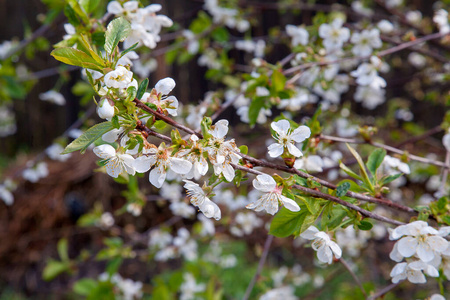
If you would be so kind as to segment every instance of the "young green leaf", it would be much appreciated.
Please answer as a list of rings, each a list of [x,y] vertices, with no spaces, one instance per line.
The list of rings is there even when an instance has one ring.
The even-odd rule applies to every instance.
[[[118,44],[120,42],[124,41],[131,31],[131,25],[124,17],[120,17],[115,19],[108,24],[106,33],[105,34],[105,44],[104,48],[110,55],[114,50]]]
[[[64,262],[57,261],[52,259],[50,259],[45,267],[43,271],[43,278],[45,281],[49,281],[53,279],[59,275],[64,272],[69,271],[70,267],[68,263]]]
[[[103,122],[98,124],[97,124],[92,127],[85,132],[79,137],[67,146],[61,154],[67,154],[76,151],[80,150],[80,153],[84,153],[88,146],[94,142],[104,134],[114,128],[112,122]]]
[[[63,238],[58,241],[57,248],[58,253],[62,261],[69,261],[68,252],[68,242],[66,238]]]
[[[147,78],[143,80],[139,85],[136,96],[137,99],[141,99],[146,91],[148,87],[149,82],[148,78]]]
[[[344,164],[341,162],[339,165],[341,169],[351,177],[362,181],[362,180],[361,176],[360,176],[354,172]]]
[[[102,72],[102,65],[100,64],[93,58],[88,54],[80,50],[69,47],[63,47],[55,49],[50,53],[55,59],[67,64],[91,69]]]
[[[76,282],[75,283],[73,286],[73,290],[76,294],[84,296],[86,296],[90,295],[92,291],[98,287],[98,283],[94,280],[89,278],[83,278]]]
[[[337,186],[336,191],[336,195],[337,197],[341,197],[345,195],[347,193],[351,186],[349,182],[343,182],[343,183]]]
[[[366,170],[366,167],[361,157],[356,151],[354,148],[353,148],[348,144],[346,144],[349,150],[355,158],[356,159],[360,169],[360,173],[362,176],[362,180],[369,186],[371,191],[373,191],[373,187]]]
[[[272,86],[275,92],[279,92],[284,90],[286,81],[286,78],[279,70],[275,70],[271,76]]]
[[[386,152],[384,149],[378,148],[379,149],[375,149],[370,155],[366,164],[366,165],[368,169],[374,177],[375,177],[377,169],[378,169],[383,161],[386,154]]]
[[[255,125],[259,114],[260,110],[264,107],[266,98],[262,97],[258,97],[254,99],[253,100],[250,105],[248,113],[249,119],[249,123],[251,126]]]
[[[79,0],[80,4],[83,8],[88,14],[93,12],[96,9],[100,2],[100,0]]]
[[[402,176],[404,174],[402,173],[398,173],[396,174],[387,176],[382,178],[380,182],[382,186],[383,186],[389,183]]]
[[[373,225],[371,222],[362,220],[357,226],[360,230],[367,231],[372,229]]]
[[[90,21],[88,16],[77,0],[66,0],[76,14],[85,24],[89,24]]]

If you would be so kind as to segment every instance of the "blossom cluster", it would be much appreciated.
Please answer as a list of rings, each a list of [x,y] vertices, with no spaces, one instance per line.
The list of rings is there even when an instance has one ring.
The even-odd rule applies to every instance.
[[[442,268],[446,277],[450,279],[450,243],[444,238],[450,234],[450,227],[442,227],[438,230],[430,226],[425,221],[415,221],[408,224],[399,226],[390,232],[390,240],[398,240],[390,254],[390,258],[398,263],[391,271],[392,282],[396,283],[402,280],[408,279],[411,283],[426,283],[426,278],[424,273],[431,277],[439,277],[439,268]],[[405,258],[407,262],[401,262]]]

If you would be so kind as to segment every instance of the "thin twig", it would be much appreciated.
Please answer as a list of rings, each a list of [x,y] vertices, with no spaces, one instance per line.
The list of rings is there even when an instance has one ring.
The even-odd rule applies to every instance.
[[[243,298],[241,299],[245,300],[249,299],[250,295],[257,280],[259,276],[262,271],[264,265],[271,245],[274,238],[274,236],[270,235],[269,234],[265,242],[263,251],[259,261],[257,269],[255,274],[254,275],[247,288]]]
[[[359,287],[364,296],[367,297],[367,294],[361,282],[354,272],[345,260],[341,257],[339,260],[339,261],[347,270],[351,275],[354,280]]]
[[[446,154],[445,163],[447,166],[447,168],[443,168],[442,173],[441,182],[439,190],[439,194],[442,196],[444,195],[446,185],[449,172],[450,162],[450,151],[447,151]]]
[[[411,160],[434,165],[448,169],[450,167],[447,163],[427,158],[421,157],[416,155],[410,154],[403,150],[401,150],[391,146],[375,142],[358,140],[346,138],[337,137],[325,135],[320,135],[319,138],[323,140],[327,140],[337,142],[357,144],[369,144],[379,148],[385,149],[387,151],[401,155],[405,155]]]
[[[369,59],[372,55],[365,56],[357,56],[347,57],[339,59],[327,61],[311,62],[307,63],[287,69],[282,74],[288,75],[306,69],[316,66],[323,66],[332,64],[336,64],[348,61],[355,60],[362,60]],[[434,33],[417,39],[413,41],[407,42],[390,48],[379,52],[374,55],[381,57],[397,52],[402,50],[422,43],[431,40],[441,38],[446,34],[438,33]]]
[[[367,300],[374,300],[381,297],[393,289],[398,286],[399,283],[394,283],[384,288],[377,292],[373,295],[368,297]]]

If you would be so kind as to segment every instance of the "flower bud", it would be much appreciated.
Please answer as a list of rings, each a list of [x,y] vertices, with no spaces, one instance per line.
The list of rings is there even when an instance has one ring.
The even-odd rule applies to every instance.
[[[109,101],[105,98],[100,101],[97,108],[97,114],[98,114],[100,118],[109,120],[113,117],[115,112],[114,109],[114,105],[111,105]]]

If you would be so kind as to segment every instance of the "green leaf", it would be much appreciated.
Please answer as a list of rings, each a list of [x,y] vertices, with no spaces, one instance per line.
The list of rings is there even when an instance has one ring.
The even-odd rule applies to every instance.
[[[370,155],[366,164],[368,169],[374,177],[375,177],[377,169],[378,169],[383,161],[386,154],[386,152],[384,149],[378,148],[379,149],[375,149]]]
[[[246,145],[242,145],[239,147],[240,153],[241,153],[245,155],[248,154],[248,147]]]
[[[341,162],[339,165],[342,170],[351,177],[362,181],[362,180],[361,176],[360,176],[354,172],[349,168]]]
[[[73,291],[78,294],[83,296],[87,296],[94,290],[98,287],[98,283],[94,280],[89,278],[84,278],[74,283],[73,290]]]
[[[347,193],[351,186],[350,183],[346,182],[343,183],[337,186],[336,191],[336,195],[337,197],[341,197],[345,195]]]
[[[116,273],[117,273],[119,268],[123,261],[124,260],[120,257],[115,257],[117,258],[114,258],[110,261],[107,263],[106,272],[111,276]]]
[[[131,25],[124,17],[120,17],[115,19],[108,24],[106,33],[105,34],[105,44],[104,49],[110,54],[114,51],[119,42],[124,41],[131,31]]]
[[[387,176],[382,178],[381,181],[380,180],[382,186],[383,186],[389,183],[402,176],[404,174],[402,173],[398,173],[396,174]]]
[[[371,222],[362,220],[362,221],[359,222],[361,223],[356,226],[361,230],[367,231],[372,229],[373,225]]]
[[[80,153],[84,153],[88,146],[94,142],[104,134],[114,128],[112,122],[104,122],[97,124],[90,128],[79,137],[68,145],[61,154],[67,154],[76,151],[80,150]]]
[[[85,24],[89,24],[90,20],[88,16],[81,6],[80,5],[77,0],[66,0],[76,14]]]
[[[346,144],[349,150],[355,158],[356,159],[360,169],[360,173],[362,176],[362,181],[364,181],[370,189],[372,191],[373,191],[373,187],[368,175],[366,169],[365,165],[361,157],[356,151],[354,148],[353,148],[348,144]]]
[[[347,215],[347,211],[340,205],[334,205],[334,204],[330,202],[330,204],[325,206],[326,207],[322,215],[321,225],[323,229],[327,228],[328,230],[332,230],[342,225],[343,220]]]
[[[292,235],[297,235],[301,233],[307,229],[317,219],[318,215],[312,215],[309,211],[305,205],[300,205],[301,208],[300,212],[293,212],[289,210],[284,207],[276,214],[271,223],[270,228],[269,234],[279,237],[286,237]]]
[[[64,13],[68,20],[70,24],[71,24],[76,27],[76,26],[80,25],[80,20],[77,16],[77,15],[70,5],[66,5],[64,8]]]
[[[149,82],[148,78],[145,78],[140,84],[137,91],[136,97],[137,99],[141,99],[146,91],[148,87]]]
[[[253,100],[250,105],[248,113],[249,119],[249,123],[251,126],[255,125],[259,114],[260,110],[264,107],[266,98],[264,97],[258,97],[254,99]]]
[[[134,44],[128,48],[121,52],[120,57],[120,58],[124,56],[128,53],[136,49],[139,43],[140,42],[138,42]]]
[[[96,9],[100,2],[100,0],[79,0],[80,4],[83,8],[88,14],[93,12]]]
[[[69,261],[68,252],[68,242],[66,238],[63,238],[58,241],[57,248],[58,253],[62,261]]]
[[[211,35],[214,40],[218,42],[227,42],[229,39],[229,34],[226,28],[224,27],[219,27],[212,31]]]
[[[284,90],[286,81],[286,77],[278,70],[275,70],[271,76],[272,86],[275,92],[277,92],[277,93]]]
[[[51,54],[55,59],[67,64],[91,69],[102,72],[102,65],[100,64],[93,58],[88,54],[80,50],[69,47],[61,47],[52,51]]]
[[[53,279],[62,273],[69,270],[69,264],[65,262],[55,261],[57,260],[50,259],[45,267],[43,271],[43,278],[45,281],[49,281]]]

